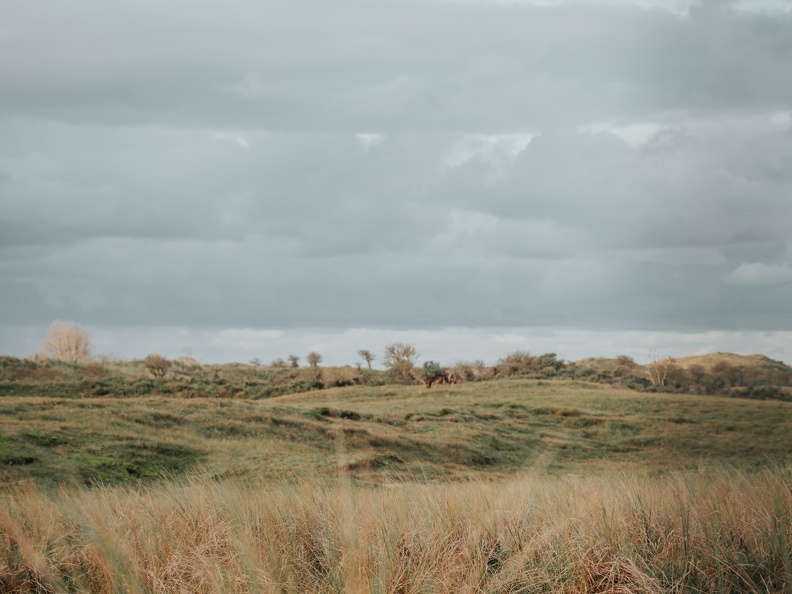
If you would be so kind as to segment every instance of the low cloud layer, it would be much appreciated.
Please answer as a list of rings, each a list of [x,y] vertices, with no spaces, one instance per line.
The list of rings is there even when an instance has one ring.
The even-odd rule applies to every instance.
[[[792,330],[792,16],[783,3],[582,2],[522,3],[387,0],[383,2],[228,2],[221,7],[183,2],[85,2],[79,8],[11,0],[0,11],[0,185],[0,327],[43,329],[56,317],[104,328],[184,328],[197,333],[233,328],[289,332],[360,328],[402,330],[545,328],[568,332],[760,333]],[[5,353],[23,351],[4,340]]]
[[[732,284],[743,285],[769,285],[784,284],[792,282],[792,270],[787,264],[779,265],[770,265],[759,263],[753,264],[742,264],[736,269],[727,275],[726,280]]]

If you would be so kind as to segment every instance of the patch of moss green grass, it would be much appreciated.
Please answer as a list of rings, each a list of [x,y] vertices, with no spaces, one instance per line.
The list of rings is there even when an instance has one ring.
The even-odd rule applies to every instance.
[[[416,386],[351,386],[261,400],[181,397],[175,395],[64,398],[47,395],[0,397],[0,466],[6,481],[32,480],[42,485],[131,483],[190,473],[213,477],[346,477],[365,482],[460,480],[507,477],[538,467],[555,474],[588,474],[616,469],[639,469],[656,472],[715,463],[754,466],[786,458],[792,450],[792,403],[703,396],[640,393],[577,381],[500,380],[427,389]]]

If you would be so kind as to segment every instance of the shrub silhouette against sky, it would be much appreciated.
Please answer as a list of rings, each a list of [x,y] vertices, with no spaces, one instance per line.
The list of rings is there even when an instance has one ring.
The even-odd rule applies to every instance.
[[[69,362],[80,363],[90,360],[91,336],[83,327],[76,323],[57,320],[50,325],[40,349],[40,357],[48,359],[54,359]]]

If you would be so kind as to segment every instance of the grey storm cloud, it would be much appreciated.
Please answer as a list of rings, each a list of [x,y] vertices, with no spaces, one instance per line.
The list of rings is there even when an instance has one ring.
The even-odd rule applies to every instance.
[[[792,11],[740,3],[704,2],[670,11],[660,3],[573,2],[552,4],[392,0],[369,1],[85,2],[73,4],[8,0],[0,8],[0,295],[0,325],[43,325],[58,317],[105,325],[286,328],[552,326],[569,328],[691,330],[792,330]]]
[[[692,7],[686,18],[661,10],[614,3],[572,3],[549,7],[518,3],[388,0],[377,3],[347,0],[330,3],[311,1],[226,2],[222,6],[207,2],[81,2],[78,6],[10,0],[3,6],[4,83],[0,92],[5,111],[93,123],[155,123],[163,125],[252,126],[279,129],[376,131],[410,129],[506,131],[576,116],[588,119],[640,117],[655,111],[726,109],[774,109],[787,106],[792,89],[788,56],[792,50],[789,13],[766,14],[732,10],[727,3],[709,1]]]

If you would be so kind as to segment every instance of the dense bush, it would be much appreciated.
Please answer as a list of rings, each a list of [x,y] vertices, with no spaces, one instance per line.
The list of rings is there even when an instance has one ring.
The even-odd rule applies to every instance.
[[[494,374],[494,368],[486,366],[482,359],[470,362],[464,361],[458,361],[453,368],[449,372],[461,381],[467,382],[472,381],[478,381],[492,378]]]
[[[434,361],[427,361],[423,364],[422,375],[422,380],[433,380],[445,376],[446,372],[444,368],[438,363]]]
[[[164,357],[155,353],[153,353],[148,355],[144,361],[147,370],[154,378],[164,377],[172,365],[172,362],[168,360]]]
[[[495,366],[495,374],[501,376],[527,376],[541,378],[553,377],[558,375],[567,365],[565,362],[558,359],[556,353],[548,353],[536,356],[532,355],[528,352],[524,351],[515,351],[508,354],[497,362]]]
[[[414,383],[413,371],[418,355],[415,345],[397,342],[386,346],[384,353],[383,362],[388,372],[390,379],[396,383],[409,384]]]

